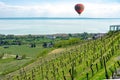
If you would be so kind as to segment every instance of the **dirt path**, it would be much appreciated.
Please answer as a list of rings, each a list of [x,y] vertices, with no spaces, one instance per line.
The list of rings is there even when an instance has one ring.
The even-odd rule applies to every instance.
[[[62,48],[58,48],[60,49],[56,49],[50,52],[49,54],[56,54],[64,51],[66,49]]]

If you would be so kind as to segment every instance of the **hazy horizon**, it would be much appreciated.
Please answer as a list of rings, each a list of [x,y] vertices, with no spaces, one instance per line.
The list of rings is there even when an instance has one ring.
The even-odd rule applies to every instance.
[[[46,20],[42,19],[10,19],[0,20],[0,34],[10,34],[19,35],[36,34],[49,34],[66,33],[81,33],[85,32],[90,33],[105,33],[109,31],[109,26],[112,25],[119,25],[120,19],[96,19],[98,18],[92,19],[83,19],[85,18],[79,19],[75,19],[77,18],[71,19],[73,18],[69,19],[64,19],[64,18],[62,19],[44,19]]]
[[[78,19],[120,19],[120,17],[116,18],[116,17],[111,18],[109,17],[82,17],[78,16],[78,17],[0,17],[0,19],[2,19],[7,18],[5,19],[10,18],[10,19],[15,18],[31,18],[32,19],[33,18],[38,19],[36,18],[41,19],[42,18],[42,19],[46,18],[50,19],[49,18],[51,19],[54,18],[52,19],[56,18],[60,18],[60,19],[64,18],[68,19],[66,18],[70,19],[69,18],[75,19],[73,18]]]

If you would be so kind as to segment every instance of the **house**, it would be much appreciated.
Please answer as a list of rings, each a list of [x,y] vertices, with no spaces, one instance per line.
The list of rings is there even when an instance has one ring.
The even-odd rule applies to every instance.
[[[120,25],[110,25],[110,31],[119,31],[120,29]]]
[[[51,42],[44,42],[43,45],[44,48],[49,48],[53,47],[53,43]]]
[[[16,58],[17,60],[21,60],[22,58],[22,56],[16,55]]]
[[[99,38],[105,35],[105,33],[96,33],[98,34],[94,34],[92,38],[95,39]]]
[[[57,37],[53,35],[47,35],[46,37],[50,39],[55,39]]]

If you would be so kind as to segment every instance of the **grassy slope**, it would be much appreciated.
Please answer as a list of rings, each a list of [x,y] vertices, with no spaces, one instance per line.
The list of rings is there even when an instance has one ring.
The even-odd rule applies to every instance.
[[[0,54],[4,53],[5,54],[12,55],[16,55],[17,54],[21,56],[24,55],[26,55],[27,58],[22,60],[16,60],[15,57],[8,58],[4,59],[0,59],[0,76],[7,74],[21,68],[22,67],[27,65],[35,60],[39,57],[47,54],[48,50],[49,51],[53,49],[45,49],[40,46],[38,46],[35,48],[31,48],[27,45],[22,45],[20,46],[17,45],[13,46],[9,46],[9,48],[6,48],[6,49],[2,47],[0,47]]]
[[[109,68],[113,68],[113,67],[115,64],[117,68],[118,67],[115,63],[117,60],[117,58],[120,54],[120,49],[116,48],[120,43],[119,44],[120,37],[120,33],[118,32],[111,36],[109,35],[103,38],[103,40],[98,39],[98,40],[87,42],[71,48],[66,48],[62,53],[58,54],[52,54],[43,58],[39,60],[38,59],[38,64],[35,65],[33,69],[30,68],[29,70],[24,69],[22,75],[20,74],[15,74],[19,76],[18,77],[14,76],[13,79],[18,80],[18,78],[20,78],[24,80],[25,78],[28,79],[42,80],[46,80],[48,78],[53,80],[55,78],[59,80],[64,80],[64,76],[67,80],[69,80],[71,79],[69,71],[72,67],[73,65],[77,65],[73,67],[76,69],[76,73],[74,73],[74,76],[75,80],[86,80],[86,73],[89,73],[89,79],[94,80],[100,80],[105,78],[104,66],[103,68],[100,68],[100,65],[99,60],[101,56],[101,50],[102,52],[102,56],[106,57],[110,54],[111,56],[111,52],[110,52],[112,48],[111,47],[113,41],[113,46],[115,51],[114,52],[114,53],[109,59],[106,64],[107,64],[107,68],[109,76],[111,75]],[[94,65],[92,67],[94,71],[94,75],[92,75],[90,67],[91,63]],[[99,70],[97,72],[95,65],[97,62]],[[88,66],[86,65],[86,61],[88,61]],[[58,69],[58,71],[54,70],[57,69]],[[76,62],[75,63],[75,64],[72,63]],[[24,74],[27,73],[26,75]],[[29,68],[28,66],[27,68]],[[11,78],[12,80],[12,77]]]

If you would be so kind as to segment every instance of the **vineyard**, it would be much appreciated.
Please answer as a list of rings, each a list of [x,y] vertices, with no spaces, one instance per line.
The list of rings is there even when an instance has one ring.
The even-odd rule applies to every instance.
[[[13,74],[6,75],[4,79],[2,80],[97,80],[114,78],[119,77],[120,79],[120,74],[117,74],[120,69],[120,31],[116,31],[118,32],[110,32],[103,37],[96,39],[92,40],[88,40],[81,42],[81,43],[71,47],[66,47],[65,50],[59,53],[49,55],[39,59],[39,62],[36,62],[36,66],[35,64],[34,67],[30,68],[23,68],[19,70],[19,72],[13,75]]]

